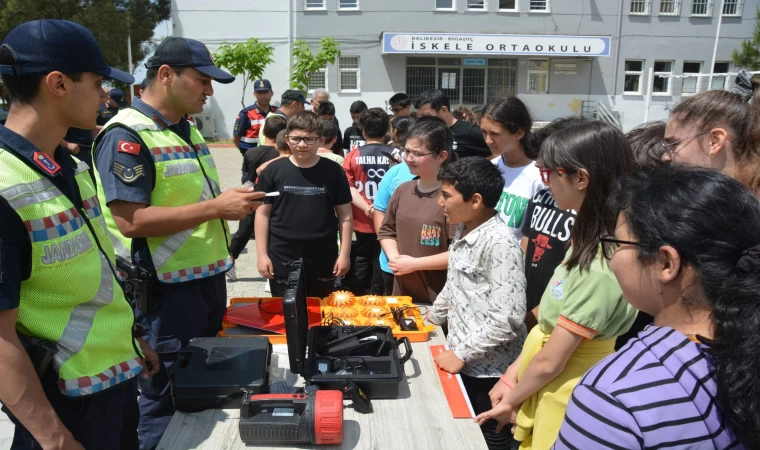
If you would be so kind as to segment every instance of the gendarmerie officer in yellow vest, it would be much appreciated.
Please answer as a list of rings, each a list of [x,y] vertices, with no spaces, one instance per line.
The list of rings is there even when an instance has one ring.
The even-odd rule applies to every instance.
[[[107,65],[90,30],[71,21],[43,20],[24,23],[10,32],[0,47],[0,73],[13,101],[5,126],[0,126],[0,398],[15,425],[13,449],[137,449],[137,375],[150,376],[161,366],[157,356],[141,338],[135,339],[134,314],[115,275],[114,252],[87,165],[75,159],[59,144],[70,127],[93,129],[98,112],[103,77],[132,84],[134,78]]]
[[[263,195],[246,188],[233,189],[221,194],[216,166],[200,132],[185,116],[201,112],[208,97],[213,94],[212,80],[223,83],[234,82],[234,77],[215,66],[208,49],[199,41],[173,37],[165,40],[147,62],[147,83],[142,98],[133,100],[132,107],[121,110],[106,126],[93,144],[98,194],[101,204],[107,205],[104,215],[129,292],[135,292],[138,320],[148,333],[146,337],[163,361],[161,372],[150,380],[141,381],[139,436],[143,450],[155,448],[174,414],[167,371],[175,361],[178,352],[191,338],[214,336],[219,332],[227,304],[225,276],[233,262],[228,249],[230,238],[227,220],[240,220],[255,209]]]

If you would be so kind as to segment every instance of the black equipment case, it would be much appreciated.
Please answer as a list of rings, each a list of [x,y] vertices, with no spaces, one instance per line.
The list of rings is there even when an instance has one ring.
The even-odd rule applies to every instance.
[[[243,338],[211,337],[191,339],[187,347],[180,350],[178,358],[173,367],[174,381],[172,386],[175,408],[181,411],[193,412],[209,409],[239,409],[244,394],[243,389],[248,391],[247,395],[268,393],[268,369],[271,352],[271,347],[267,338],[254,337]]]
[[[376,326],[354,327],[322,326],[308,327],[305,286],[300,262],[296,262],[288,280],[288,288],[283,299],[283,308],[285,315],[286,333],[291,372],[303,375],[306,381],[323,389],[334,390],[341,390],[347,380],[353,380],[366,394],[370,398],[396,398],[399,393],[399,385],[404,379],[403,364],[411,358],[412,352],[411,344],[408,338],[394,339],[392,332],[390,327]],[[405,348],[404,357],[400,356],[398,349],[402,344]]]

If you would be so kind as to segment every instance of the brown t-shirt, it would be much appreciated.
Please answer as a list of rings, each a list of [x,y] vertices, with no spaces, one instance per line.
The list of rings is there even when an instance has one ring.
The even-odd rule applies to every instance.
[[[455,227],[450,225],[447,221],[442,207],[437,204],[441,189],[425,193],[420,192],[417,187],[417,179],[401,184],[395,191],[386,210],[384,221],[378,234],[378,239],[393,239],[397,241],[399,254],[415,257],[426,257],[446,252],[455,232]],[[393,295],[411,296],[414,302],[433,303],[446,282],[446,270],[426,270],[395,277]]]

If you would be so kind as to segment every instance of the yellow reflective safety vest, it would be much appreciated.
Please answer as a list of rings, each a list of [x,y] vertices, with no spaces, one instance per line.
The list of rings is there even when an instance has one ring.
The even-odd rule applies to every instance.
[[[114,251],[109,241],[101,207],[85,163],[77,162],[76,179],[84,206],[80,210],[47,178],[40,174],[7,149],[0,148],[0,196],[10,204],[27,229],[32,249],[32,267],[30,279],[22,281],[16,330],[33,341],[46,340],[54,343],[58,350],[52,361],[59,377],[59,389],[66,396],[77,397],[96,393],[134,377],[141,372],[141,361],[132,338],[133,312],[113,271]]]
[[[151,206],[177,207],[212,199],[220,194],[219,179],[216,166],[204,139],[195,125],[191,121],[191,143],[187,142],[171,130],[160,126],[151,118],[132,108],[125,108],[109,121],[101,136],[111,129],[121,127],[130,130],[139,137],[142,146],[141,151],[148,151],[153,160],[155,171],[155,182],[151,197]],[[230,229],[224,219],[212,220],[170,236],[145,238],[159,282],[168,283],[177,283],[209,277],[230,270],[233,262],[229,252]],[[107,207],[104,212],[109,233],[117,254],[132,262],[132,240],[124,236],[116,225],[110,211]],[[96,168],[97,191],[102,204],[106,203],[101,177]],[[99,141],[98,137],[93,146],[94,159]],[[99,149],[99,151],[119,151],[115,149]]]

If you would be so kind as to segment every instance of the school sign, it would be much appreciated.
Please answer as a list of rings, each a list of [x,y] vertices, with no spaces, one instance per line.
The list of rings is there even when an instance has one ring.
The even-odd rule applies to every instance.
[[[455,54],[478,55],[522,55],[606,57],[610,57],[611,40],[609,36],[516,35],[500,34],[465,34],[443,33],[415,33],[383,32],[382,37],[383,54]]]

